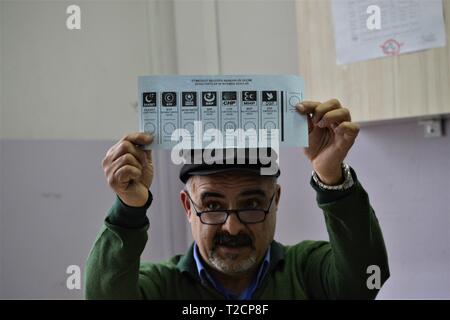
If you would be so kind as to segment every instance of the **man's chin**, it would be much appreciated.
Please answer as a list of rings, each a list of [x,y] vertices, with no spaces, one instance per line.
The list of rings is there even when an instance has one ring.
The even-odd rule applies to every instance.
[[[237,274],[242,273],[247,271],[253,267],[256,261],[256,254],[252,247],[248,246],[242,247],[235,247],[217,246],[213,252],[210,259],[210,263],[219,271],[228,274]]]
[[[250,247],[244,247],[239,250],[227,250],[228,248],[220,249],[222,248],[217,248],[210,258],[209,262],[215,269],[219,271],[230,275],[234,274],[238,274],[246,272],[254,267],[256,262],[256,254],[254,250]]]

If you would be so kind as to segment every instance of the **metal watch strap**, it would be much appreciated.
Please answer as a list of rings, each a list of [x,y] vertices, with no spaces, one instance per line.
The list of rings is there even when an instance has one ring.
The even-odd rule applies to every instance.
[[[350,168],[348,164],[342,163],[341,165],[344,178],[344,182],[342,184],[334,186],[327,185],[322,182],[315,171],[312,172],[312,177],[314,181],[321,189],[326,190],[342,191],[350,188],[354,185],[354,181],[350,171]]]

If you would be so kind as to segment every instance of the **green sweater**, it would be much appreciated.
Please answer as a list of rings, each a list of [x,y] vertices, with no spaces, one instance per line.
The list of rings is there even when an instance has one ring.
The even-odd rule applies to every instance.
[[[271,256],[268,271],[252,299],[373,299],[378,294],[378,289],[369,289],[366,283],[371,273],[367,273],[367,268],[371,265],[377,265],[380,269],[380,279],[382,285],[389,276],[387,256],[381,231],[375,214],[370,205],[368,196],[352,171],[356,185],[345,191],[321,191],[312,180],[311,184],[317,192],[317,201],[324,214],[330,242],[320,241],[303,241],[293,246],[285,246],[273,240],[271,247]],[[145,214],[151,202],[151,197],[145,207],[139,208],[132,208],[125,205],[117,198],[97,238],[87,261],[86,270],[85,295],[87,299],[225,299],[222,295],[210,286],[201,282],[198,274],[193,256],[193,245],[185,255],[177,255],[167,261],[159,263],[140,262],[140,256],[147,242],[149,224]]]

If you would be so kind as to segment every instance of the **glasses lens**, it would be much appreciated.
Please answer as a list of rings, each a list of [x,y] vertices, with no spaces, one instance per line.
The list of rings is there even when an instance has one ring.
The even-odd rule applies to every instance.
[[[241,222],[246,223],[258,223],[264,221],[266,215],[263,210],[245,210],[243,211],[239,211],[239,218]],[[207,212],[203,212],[200,217],[202,223],[207,224],[222,224],[226,222],[227,218],[227,212],[221,211],[211,211]]]
[[[209,212],[205,212],[201,214],[201,221],[206,224],[221,224],[225,222],[227,217],[227,213],[222,211],[213,211]]]
[[[244,211],[240,211],[239,213],[239,217],[242,222],[247,223],[255,223],[263,221],[265,218],[265,212],[261,210],[246,210]]]

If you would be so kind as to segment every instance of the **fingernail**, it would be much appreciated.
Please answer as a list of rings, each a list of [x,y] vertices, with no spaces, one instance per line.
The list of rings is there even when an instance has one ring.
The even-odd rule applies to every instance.
[[[325,125],[325,121],[324,120],[320,120],[318,123],[319,128],[320,127],[324,127]]]
[[[303,104],[298,104],[297,107],[298,110],[301,111],[305,111],[305,108]]]

